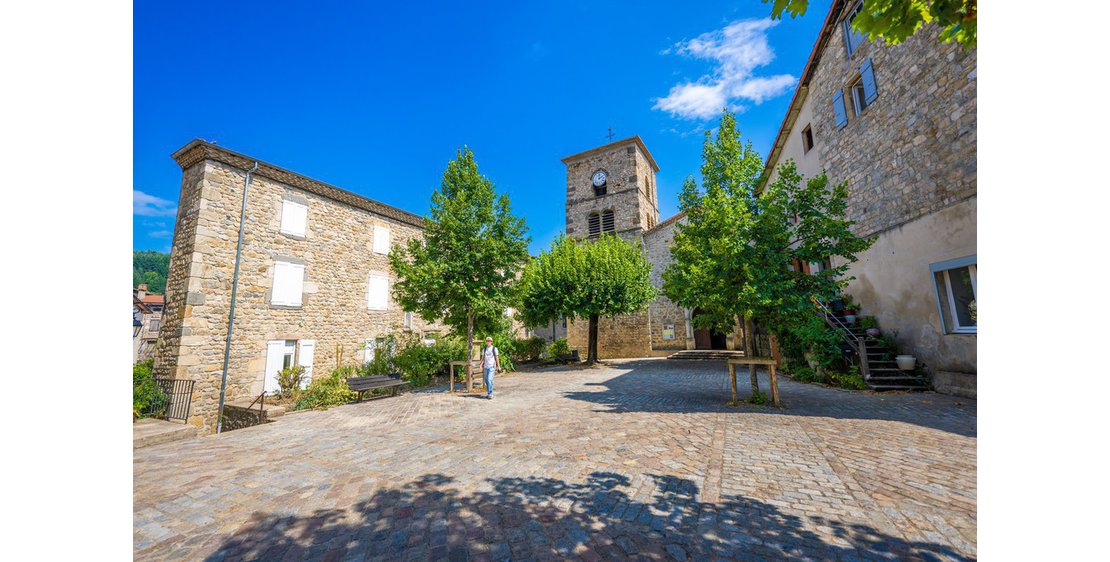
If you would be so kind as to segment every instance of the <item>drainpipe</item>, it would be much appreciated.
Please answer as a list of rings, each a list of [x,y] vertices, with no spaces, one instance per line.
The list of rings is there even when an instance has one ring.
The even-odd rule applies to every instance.
[[[252,173],[257,170],[259,165],[256,160],[251,169],[247,171],[245,181],[241,214],[238,237],[233,279],[227,335],[225,346],[218,415],[217,426],[217,434],[222,432],[222,420],[224,411],[226,387],[230,348],[232,340],[238,280],[245,223],[245,216],[247,204],[247,200]]]

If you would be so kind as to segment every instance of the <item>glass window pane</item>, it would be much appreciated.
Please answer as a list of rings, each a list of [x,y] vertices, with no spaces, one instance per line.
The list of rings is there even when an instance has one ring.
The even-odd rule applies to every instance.
[[[976,327],[976,322],[972,316],[970,306],[976,298],[969,267],[965,266],[947,271],[948,275],[955,312],[960,327]]]

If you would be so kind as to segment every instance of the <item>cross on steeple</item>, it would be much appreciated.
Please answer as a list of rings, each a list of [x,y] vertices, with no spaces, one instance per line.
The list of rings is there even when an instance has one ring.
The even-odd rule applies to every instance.
[[[613,134],[612,129],[610,126],[608,129],[608,134],[607,136],[610,143],[613,141]]]

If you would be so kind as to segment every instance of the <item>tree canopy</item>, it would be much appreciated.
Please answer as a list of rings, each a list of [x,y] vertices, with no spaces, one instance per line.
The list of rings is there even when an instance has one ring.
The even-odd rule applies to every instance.
[[[164,294],[166,279],[168,274],[170,254],[149,250],[144,251],[133,251],[133,286],[136,287],[140,284],[144,283],[148,285],[148,292],[155,294]]]
[[[443,321],[457,334],[467,334],[468,350],[472,349],[474,329],[491,330],[503,325],[504,312],[509,303],[508,289],[528,259],[525,221],[512,214],[508,196],[496,193],[494,184],[480,173],[472,151],[463,146],[448,165],[439,188],[432,195],[431,208],[423,238],[411,238],[406,245],[394,245],[389,255],[391,265],[398,278],[393,287],[393,297],[404,310],[416,312],[426,319]]]
[[[544,324],[564,316],[570,319],[588,318],[590,323],[587,361],[592,363],[597,361],[597,323],[599,317],[626,314],[642,309],[656,297],[656,291],[650,281],[650,266],[644,257],[642,247],[628,242],[614,235],[606,234],[595,241],[583,242],[562,236],[556,239],[549,250],[532,259],[524,271],[515,289],[521,318],[528,325]]]
[[[884,39],[887,44],[899,44],[915,33],[924,25],[934,22],[941,28],[941,39],[946,42],[955,40],[967,48],[975,48],[977,40],[977,0],[864,0],[863,9],[853,21],[853,28],[860,33],[866,34],[869,40]],[[785,11],[793,17],[804,15],[809,5],[809,0],[762,0],[772,4],[771,16],[779,20]]]
[[[664,273],[663,291],[678,305],[702,311],[694,321],[702,327],[727,327],[738,318],[744,318],[746,352],[752,352],[750,319],[756,319],[774,335],[811,328],[817,319],[812,299],[828,300],[836,296],[845,282],[844,276],[855,255],[872,245],[851,232],[852,222],[846,218],[848,188],[846,182],[829,188],[825,174],[804,181],[791,160],[779,166],[779,177],[760,194],[762,161],[749,142],[742,145],[734,117],[725,111],[715,140],[707,131],[703,151],[703,190],[699,190],[692,177],[686,180],[679,200],[687,220],[676,227],[671,264]],[[836,256],[840,265],[809,275],[792,266],[823,261]],[[753,390],[757,387],[752,369]]]

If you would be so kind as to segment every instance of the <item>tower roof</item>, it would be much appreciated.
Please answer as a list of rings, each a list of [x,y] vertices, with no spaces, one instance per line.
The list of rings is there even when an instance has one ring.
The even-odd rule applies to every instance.
[[[637,145],[644,154],[654,171],[658,172],[659,168],[653,157],[642,140],[637,134],[630,137],[616,141],[582,152],[565,157],[560,160],[566,165],[574,161],[605,152],[624,145],[633,144]]]

